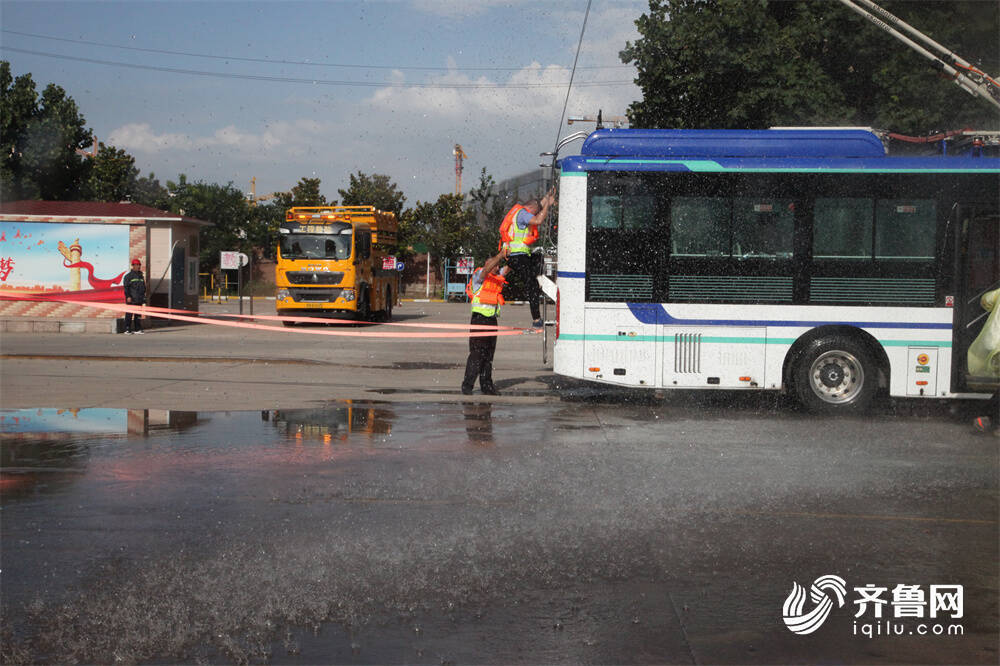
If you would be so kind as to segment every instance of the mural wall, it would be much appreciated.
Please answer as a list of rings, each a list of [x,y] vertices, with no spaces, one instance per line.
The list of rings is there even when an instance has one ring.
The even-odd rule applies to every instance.
[[[103,302],[124,302],[121,279],[129,269],[130,226],[118,224],[73,224],[2,221],[0,225],[0,296],[8,298],[29,295],[35,301],[52,299]]]

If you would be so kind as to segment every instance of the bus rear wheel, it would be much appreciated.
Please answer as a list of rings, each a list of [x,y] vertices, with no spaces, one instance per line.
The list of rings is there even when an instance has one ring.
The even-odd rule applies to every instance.
[[[876,391],[876,368],[869,351],[865,346],[848,337],[836,335],[819,338],[810,343],[800,357],[795,368],[794,381],[796,392],[801,403],[810,411],[817,413],[863,412],[871,403]]]

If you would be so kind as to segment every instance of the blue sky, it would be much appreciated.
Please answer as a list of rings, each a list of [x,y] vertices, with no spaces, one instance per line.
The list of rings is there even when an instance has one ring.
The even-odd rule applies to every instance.
[[[510,0],[331,2],[27,2],[0,0],[0,58],[10,61],[15,76],[30,72],[40,92],[49,82],[64,87],[100,140],[130,152],[144,176],[152,172],[163,183],[184,172],[190,180],[232,184],[248,193],[252,176],[259,194],[290,189],[301,177],[321,178],[321,191],[332,200],[354,171],[389,174],[412,204],[454,190],[453,144],[460,143],[466,152],[463,191],[476,184],[482,166],[498,180],[532,170],[554,145],[587,4],[586,0],[532,1]],[[643,1],[593,1],[566,115],[620,115],[641,95],[632,82],[636,71],[618,60],[617,53],[637,35],[634,22],[648,6]],[[581,127],[561,125],[562,135]]]

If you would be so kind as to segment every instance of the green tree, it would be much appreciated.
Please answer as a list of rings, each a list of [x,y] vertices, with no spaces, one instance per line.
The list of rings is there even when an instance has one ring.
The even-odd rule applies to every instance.
[[[426,245],[430,254],[438,263],[442,272],[446,261],[455,259],[469,250],[475,219],[474,211],[464,206],[464,199],[463,195],[442,194],[435,203],[422,203],[418,201],[415,207],[404,212],[401,217],[401,227],[406,244],[421,243]]]
[[[643,99],[629,106],[630,122],[637,127],[710,128],[761,128],[778,125],[858,125],[878,127],[911,134],[964,126],[995,127],[999,119],[993,107],[962,92],[954,84],[939,78],[927,60],[837,2],[745,0],[650,0],[649,11],[636,22],[641,37],[621,52],[623,62],[636,64]],[[880,2],[887,10],[971,60],[982,58],[981,68],[996,73],[999,61],[996,37],[1000,22],[999,3],[919,1]]]
[[[168,190],[163,186],[160,183],[152,172],[149,176],[145,176],[136,178],[133,184],[131,192],[132,201],[136,203],[156,208],[162,210],[169,210],[170,207]]]
[[[211,226],[202,228],[200,235],[200,260],[201,270],[206,271],[218,265],[220,251],[252,251],[254,242],[259,242],[260,235],[254,225],[255,219],[244,193],[231,183],[224,186],[201,182],[189,183],[185,175],[181,173],[177,182],[168,181],[167,188],[171,195],[169,203],[170,212],[211,222]]]
[[[315,206],[336,205],[336,202],[328,202],[320,192],[321,179],[315,178],[301,178],[297,184],[292,188],[290,192],[276,193],[274,202],[283,209],[295,206]]]
[[[94,201],[117,202],[132,198],[136,190],[139,170],[135,166],[134,158],[123,150],[107,146],[101,142],[97,154],[90,160],[88,174],[83,190],[86,198]]]
[[[386,174],[374,174],[370,176],[359,171],[356,175],[351,173],[348,190],[338,189],[343,205],[370,205],[379,210],[396,213],[397,218],[401,215],[406,198]]]
[[[9,62],[3,61],[0,65],[0,143],[3,151],[0,183],[4,190],[4,198],[74,199],[79,195],[88,167],[75,151],[91,143],[92,132],[85,127],[85,122],[72,98],[59,86],[50,83],[39,97],[30,74],[25,74],[13,79]]]
[[[286,207],[273,202],[266,205],[251,206],[250,211],[251,212],[248,238],[257,252],[259,256],[272,259],[276,257],[276,251],[278,240],[280,224],[285,221]]]
[[[496,254],[500,243],[499,228],[502,220],[507,211],[509,195],[505,190],[498,190],[492,175],[488,174],[484,166],[481,171],[478,186],[469,191],[469,205],[474,215],[473,227],[468,244],[468,249],[475,259],[476,265],[481,265],[487,258]]]

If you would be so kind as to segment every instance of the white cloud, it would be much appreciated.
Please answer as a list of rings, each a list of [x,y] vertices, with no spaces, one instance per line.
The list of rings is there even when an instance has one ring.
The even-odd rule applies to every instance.
[[[418,11],[447,18],[458,19],[482,14],[494,7],[513,7],[519,5],[533,4],[532,0],[412,0],[412,7]]]
[[[266,152],[279,150],[284,154],[296,154],[311,146],[315,138],[324,134],[327,128],[317,121],[301,119],[294,122],[271,122],[257,133],[241,130],[233,125],[224,126],[207,135],[199,136],[183,133],[156,133],[148,123],[132,123],[113,130],[108,137],[107,143],[137,154],[150,155],[160,153],[224,149],[246,157]]]
[[[186,173],[192,179],[245,184],[256,176],[258,193],[289,190],[301,177],[321,177],[323,194],[337,199],[336,189],[347,187],[348,175],[357,171],[388,174],[406,194],[408,206],[454,190],[453,144],[460,143],[470,157],[465,164],[463,191],[475,185],[483,166],[498,181],[537,167],[540,152],[551,150],[558,130],[562,136],[579,129],[592,129],[593,125],[558,126],[583,16],[585,3],[558,3],[545,30],[566,44],[564,53],[553,57],[560,63],[537,61],[513,72],[493,70],[481,73],[456,68],[456,61],[464,60],[460,51],[444,57],[447,70],[427,75],[397,70],[390,72],[387,86],[375,89],[296,88],[281,104],[286,109],[295,109],[296,118],[283,121],[266,120],[268,113],[261,111],[254,122],[227,118],[228,126],[181,126],[181,132],[145,122],[122,125],[109,134],[107,142],[135,154],[139,168],[155,167],[156,173]],[[591,81],[632,81],[635,69],[621,66],[617,53],[637,37],[634,22],[645,6],[633,3],[596,3],[590,14],[566,115],[596,114],[599,109],[607,116],[621,115],[641,95],[634,85],[587,86]],[[476,87],[459,88],[421,87],[413,83]],[[566,155],[579,148],[576,142],[563,151]],[[489,9],[490,2],[479,2],[474,7]]]

